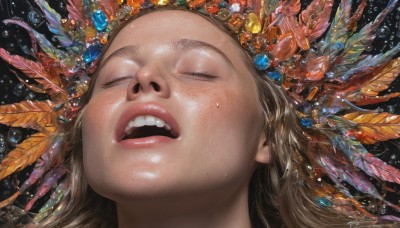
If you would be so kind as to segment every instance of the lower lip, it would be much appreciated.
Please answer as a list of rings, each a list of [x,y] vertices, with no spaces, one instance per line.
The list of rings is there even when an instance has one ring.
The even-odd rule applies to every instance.
[[[137,149],[138,148],[142,148],[159,145],[161,144],[170,143],[174,141],[175,139],[169,137],[163,136],[151,136],[147,137],[139,138],[122,140],[118,143],[124,147],[133,148]]]

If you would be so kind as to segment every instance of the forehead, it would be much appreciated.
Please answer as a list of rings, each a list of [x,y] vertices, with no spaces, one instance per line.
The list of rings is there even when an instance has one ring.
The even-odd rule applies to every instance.
[[[190,12],[178,10],[163,10],[153,12],[140,17],[127,24],[117,35],[111,44],[104,57],[106,57],[115,50],[127,45],[139,45],[144,46],[148,44],[155,47],[158,45],[170,44],[182,39],[195,40],[201,41],[212,45],[222,50],[233,58],[239,56],[238,53],[242,51],[231,37],[210,21],[199,15]]]

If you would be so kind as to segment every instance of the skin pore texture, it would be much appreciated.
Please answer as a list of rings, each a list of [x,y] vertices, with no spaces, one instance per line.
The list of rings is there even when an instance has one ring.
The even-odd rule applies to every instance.
[[[116,205],[119,227],[242,227],[251,227],[248,209],[248,183],[256,165],[269,163],[269,153],[262,130],[261,113],[258,102],[256,84],[243,58],[242,51],[232,39],[209,21],[196,14],[177,10],[167,10],[147,14],[131,22],[117,34],[103,58],[90,100],[86,107],[82,117],[83,149],[83,161],[86,177],[91,187],[99,194],[114,201]],[[176,138],[154,136],[137,139],[123,139],[124,131],[130,120],[139,115],[154,115],[170,124],[175,132]]]

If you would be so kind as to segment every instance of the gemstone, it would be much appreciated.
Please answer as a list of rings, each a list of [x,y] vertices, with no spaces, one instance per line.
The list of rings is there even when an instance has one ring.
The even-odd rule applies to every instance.
[[[159,6],[164,6],[168,4],[169,4],[169,0],[152,0],[150,1],[154,4],[152,5]]]
[[[327,199],[323,197],[317,197],[316,200],[317,204],[323,207],[331,207],[332,205],[332,203]]]
[[[281,82],[282,84],[282,76],[280,72],[276,71],[271,71],[273,72],[268,72],[268,76],[274,81],[280,84]]]
[[[84,33],[85,31],[85,35],[86,41],[90,41],[95,38],[96,34],[96,30],[91,27],[86,27]]]
[[[245,20],[244,16],[238,13],[234,13],[230,19],[228,21],[228,27],[234,32],[238,32],[241,27],[242,27],[245,22]]]
[[[217,14],[219,10],[219,4],[214,2],[209,2],[211,3],[207,3],[205,6],[207,12],[213,14]]]
[[[264,70],[268,68],[269,64],[269,60],[267,55],[265,54],[257,54],[254,58],[254,62],[257,69],[260,70]]]
[[[248,43],[252,38],[252,34],[248,32],[243,32],[239,35],[239,39],[240,43],[242,46]]]
[[[95,27],[97,31],[102,31],[106,29],[108,24],[108,20],[106,15],[105,14],[102,10],[98,10],[92,14],[92,20]]]
[[[94,44],[96,45],[92,45],[87,48],[83,55],[83,59],[86,64],[89,64],[95,60],[100,56],[102,48],[102,45],[100,44]]]
[[[247,2],[246,0],[229,0],[229,2],[231,5],[235,4],[239,4],[240,6],[240,7],[244,8],[246,6]]]
[[[234,13],[235,12],[239,12],[241,9],[240,4],[236,3],[234,4],[232,4],[229,8],[230,12]]]
[[[250,32],[254,34],[255,33],[259,33],[261,30],[261,22],[259,18],[253,13],[249,13],[247,16],[245,25],[245,29]]]
[[[23,136],[21,130],[17,128],[10,128],[7,134],[7,139],[8,143],[9,143],[14,146],[20,142]]]
[[[137,7],[138,4],[139,6],[144,4],[144,0],[127,0],[126,4],[132,7]]]
[[[176,0],[174,4],[177,6],[185,6],[186,4],[186,0]]]
[[[117,0],[117,3],[120,5],[124,3],[124,0]]]
[[[307,128],[310,128],[311,127],[313,123],[311,119],[309,118],[301,118],[301,125]]]
[[[231,16],[231,14],[229,10],[225,8],[222,8],[219,12],[217,16],[219,16],[217,17],[224,21],[228,20]]]
[[[205,1],[206,0],[187,0],[187,5],[192,9],[199,7],[203,5],[204,5]]]

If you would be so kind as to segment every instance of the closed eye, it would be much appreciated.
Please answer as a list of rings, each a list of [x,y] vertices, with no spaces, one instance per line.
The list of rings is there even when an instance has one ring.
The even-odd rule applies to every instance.
[[[185,73],[185,74],[195,77],[206,79],[214,79],[218,77],[205,72],[187,72],[189,73]]]
[[[126,76],[124,77],[120,77],[110,81],[106,82],[102,84],[102,88],[108,88],[118,84],[120,82],[126,80],[131,80],[132,77],[130,76]]]

